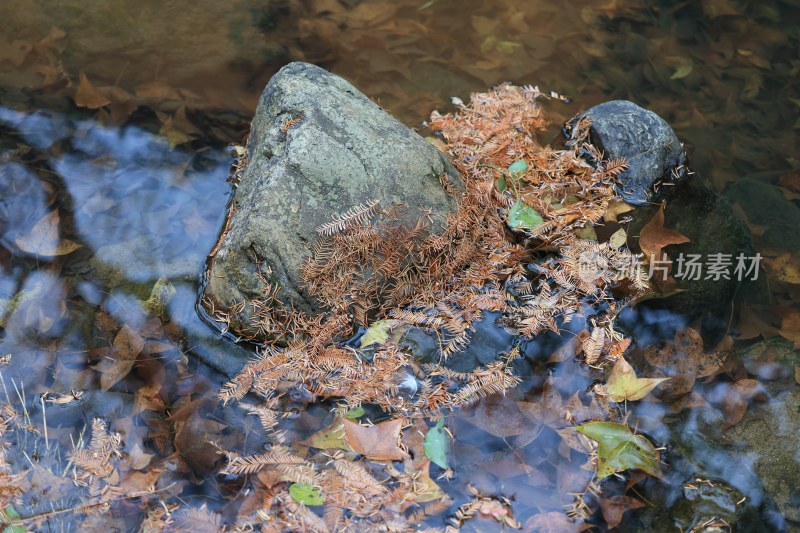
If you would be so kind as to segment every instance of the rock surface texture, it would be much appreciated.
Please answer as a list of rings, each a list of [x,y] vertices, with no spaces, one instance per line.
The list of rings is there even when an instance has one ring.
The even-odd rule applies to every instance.
[[[730,305],[739,286],[751,279],[738,279],[733,273],[739,253],[748,258],[756,255],[749,230],[727,201],[713,190],[707,179],[696,174],[689,177],[686,157],[677,136],[668,123],[656,114],[628,101],[611,101],[596,106],[576,116],[570,124],[584,117],[591,119],[590,140],[609,159],[625,158],[630,167],[619,176],[618,191],[627,203],[640,206],[632,213],[633,221],[626,229],[629,235],[639,235],[644,225],[653,218],[662,201],[666,201],[665,227],[676,230],[690,239],[690,243],[668,246],[665,251],[674,262],[682,253],[684,257],[699,256],[704,263],[716,254],[722,254],[731,261],[731,272],[725,277],[708,277],[705,272],[699,277],[676,277],[680,291],[666,298],[647,301],[646,307],[665,307],[693,319],[703,318],[705,328],[725,327]],[[670,187],[664,186],[655,195],[654,186],[663,181],[673,182]]]
[[[312,246],[318,237],[317,228],[357,206],[377,199],[385,210],[396,204],[406,205],[401,220],[412,228],[419,217],[428,213],[433,231],[440,229],[449,214],[456,210],[464,186],[459,174],[444,155],[414,132],[389,115],[345,80],[313,65],[302,63],[291,63],[283,68],[270,80],[261,97],[248,141],[248,161],[231,203],[227,228],[209,261],[203,300],[217,309],[229,310],[241,302],[264,298],[265,280],[280,287],[279,297],[285,304],[314,314],[314,303],[303,291],[300,274],[304,262],[311,256]],[[231,330],[238,334],[249,335],[248,324],[252,307],[231,312]],[[447,193],[442,185],[441,176],[450,186]]]
[[[645,109],[629,101],[617,100],[600,104],[578,115],[576,119],[587,117],[591,120],[590,135],[591,142],[604,153],[605,157],[610,159],[625,158],[629,166],[619,177],[619,191],[627,203],[638,205],[647,202],[652,193],[653,185],[664,179],[670,179],[673,172],[677,172],[686,162],[685,154],[678,138],[668,123],[655,113]]]

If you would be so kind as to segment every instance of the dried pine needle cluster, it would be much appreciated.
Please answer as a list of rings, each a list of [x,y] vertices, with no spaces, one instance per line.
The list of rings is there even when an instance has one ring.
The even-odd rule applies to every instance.
[[[625,302],[649,289],[637,257],[627,251],[576,236],[599,220],[616,197],[614,178],[626,166],[622,161],[606,161],[588,141],[588,123],[578,121],[572,144],[563,151],[541,146],[536,140],[535,131],[547,125],[536,100],[544,95],[535,88],[502,85],[487,93],[477,94],[454,114],[432,114],[430,128],[441,135],[446,150],[464,178],[466,190],[459,207],[439,234],[432,233],[424,215],[410,228],[398,223],[401,205],[385,209],[376,201],[355,207],[318,229],[319,240],[302,274],[306,289],[326,311],[314,319],[280,306],[274,286],[257,302],[252,302],[254,327],[266,341],[277,332],[289,336],[285,345],[270,344],[219,392],[223,402],[235,400],[259,419],[273,447],[267,452],[246,458],[226,450],[230,474],[270,473],[271,479],[317,487],[327,495],[325,516],[316,515],[283,491],[274,492],[257,519],[265,530],[338,530],[345,527],[409,530],[427,515],[440,512],[450,504],[444,494],[427,500],[419,476],[427,476],[427,466],[397,471],[391,462],[372,467],[324,452],[300,456],[281,427],[280,399],[292,390],[316,397],[339,397],[348,408],[373,403],[407,421],[472,402],[481,397],[506,390],[520,382],[510,369],[518,349],[499,355],[495,362],[462,374],[446,367],[447,359],[467,345],[473,325],[485,311],[501,312],[498,324],[522,336],[532,336],[549,329],[558,332],[560,325],[591,309],[593,329],[582,334],[578,351],[590,365],[621,356],[629,342],[613,329],[614,318]],[[440,352],[439,362],[420,364],[398,341],[358,348],[339,340],[352,335],[354,326],[368,327],[384,319],[437,333]],[[509,228],[510,209],[531,209],[540,219],[536,223]],[[512,172],[508,166],[522,160],[525,170]],[[260,404],[244,400],[248,393],[257,393]],[[488,503],[476,499],[475,508]]]
[[[455,406],[516,383],[505,363],[484,367],[465,379],[470,395],[438,378],[447,368],[419,368],[410,355],[394,344],[367,353],[335,342],[352,333],[353,322],[364,327],[380,319],[390,318],[438,332],[442,362],[468,344],[471,326],[487,310],[503,312],[499,324],[521,335],[532,336],[546,329],[556,330],[586,305],[608,299],[608,291],[626,281],[632,296],[647,290],[647,283],[635,257],[630,252],[576,237],[576,232],[599,220],[615,197],[614,178],[624,167],[624,162],[607,162],[587,140],[587,123],[578,123],[572,146],[562,151],[539,145],[534,132],[547,124],[536,99],[543,95],[535,88],[504,84],[487,93],[474,95],[469,106],[462,105],[457,113],[432,116],[430,127],[443,136],[447,151],[465,179],[466,194],[440,234],[430,233],[424,216],[411,229],[398,223],[397,206],[384,211],[377,201],[355,207],[319,229],[320,238],[302,274],[307,290],[328,312],[314,319],[281,307],[272,288],[261,302],[253,302],[255,327],[266,334],[278,326],[291,336],[287,347],[267,347],[259,359],[252,362],[220,393],[223,400],[240,399],[252,390],[267,398],[297,385],[320,397],[342,396],[349,404],[376,403],[390,410],[420,412]],[[583,350],[592,365],[621,338],[612,331],[613,311],[599,319]],[[506,226],[508,210],[518,201],[541,215],[541,223],[509,235]],[[502,170],[515,161],[525,161],[527,170],[510,176]],[[403,394],[403,384],[414,383],[412,394]],[[497,185],[501,177],[506,183],[504,192]]]

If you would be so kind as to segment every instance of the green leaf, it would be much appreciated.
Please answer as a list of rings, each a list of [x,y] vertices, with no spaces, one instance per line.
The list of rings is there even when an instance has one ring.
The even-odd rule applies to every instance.
[[[614,473],[630,469],[640,469],[650,475],[661,478],[662,474],[659,465],[660,456],[648,439],[641,435],[634,434],[627,425],[610,422],[591,422],[575,428],[577,430],[598,443],[598,452],[597,475],[600,480]]]
[[[520,200],[517,200],[512,206],[508,213],[508,222],[511,227],[515,229],[532,229],[544,222],[542,216],[536,211]]]
[[[444,427],[444,420],[442,417],[435,426],[429,429],[426,435],[424,443],[424,448],[426,456],[434,463],[444,469],[448,469],[447,460],[447,455],[448,437]]]
[[[324,496],[321,489],[312,485],[297,483],[293,483],[289,488],[289,492],[293,499],[299,503],[311,506],[324,505]]]
[[[501,176],[498,180],[497,185],[498,190],[501,194],[502,193],[506,190],[507,186],[506,180],[505,176]]]
[[[21,517],[13,505],[9,504],[0,512],[0,521],[5,522],[12,522],[21,520]],[[2,533],[24,533],[27,531],[25,527],[17,525],[7,525],[2,531]]]
[[[360,406],[349,410],[345,415],[345,417],[349,419],[354,420],[364,415],[366,411]]]
[[[519,174],[528,170],[528,166],[526,162],[522,160],[518,160],[511,163],[507,169],[509,173],[514,174]]]

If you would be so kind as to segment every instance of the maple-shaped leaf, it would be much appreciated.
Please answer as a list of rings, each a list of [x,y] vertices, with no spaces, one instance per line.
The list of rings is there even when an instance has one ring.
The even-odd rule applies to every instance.
[[[660,259],[662,250],[666,246],[674,244],[681,244],[690,242],[690,239],[676,231],[664,227],[664,204],[644,227],[641,231],[639,241],[640,247],[646,258],[653,258]]]
[[[351,449],[369,459],[377,461],[392,461],[405,459],[406,454],[399,445],[400,439],[400,433],[404,422],[402,418],[398,418],[369,426],[364,426],[348,419],[343,419],[345,434],[345,440]]]
[[[616,402],[640,400],[646,396],[659,384],[670,378],[638,378],[634,370],[628,362],[623,358],[619,358],[616,363],[606,384],[606,389],[609,399]]]
[[[603,516],[610,530],[618,526],[622,519],[623,514],[628,510],[641,508],[647,506],[644,502],[628,496],[620,495],[603,498],[600,501]]]

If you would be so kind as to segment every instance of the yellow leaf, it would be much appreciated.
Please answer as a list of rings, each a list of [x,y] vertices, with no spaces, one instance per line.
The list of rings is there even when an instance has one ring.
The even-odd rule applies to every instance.
[[[307,439],[300,443],[304,445],[324,450],[327,449],[342,449],[348,451],[352,451],[350,447],[345,440],[345,433],[343,424],[341,418],[337,418],[332,424],[322,429],[315,433]]]
[[[82,247],[82,244],[69,240],[59,240],[59,230],[60,218],[56,209],[37,221],[29,233],[21,236],[16,239],[16,244],[21,250],[25,252],[42,256],[59,256],[68,254]]]
[[[607,222],[615,221],[614,222],[618,221],[617,217],[621,214],[628,212],[634,209],[634,207],[624,202],[617,201],[613,201],[609,203],[609,204],[605,214],[603,216],[604,220]]]
[[[620,358],[616,363],[607,382],[606,387],[609,399],[615,402],[630,401],[640,400],[646,396],[660,383],[670,378],[638,378],[630,365],[624,358]]]
[[[419,503],[425,503],[438,500],[444,496],[444,492],[430,476],[429,469],[430,461],[428,460],[423,464],[421,469],[415,474],[412,496],[412,501]]]
[[[680,79],[684,78],[690,74],[693,69],[693,65],[690,59],[689,61],[678,66],[677,68],[670,78],[671,79]]]
[[[374,322],[367,330],[361,338],[360,343],[360,348],[365,348],[374,344],[384,344],[389,340],[390,332],[402,324],[401,321],[393,319],[386,319]]]
[[[627,241],[627,234],[623,228],[619,228],[616,232],[612,234],[609,240],[610,245],[616,248],[620,248],[625,245],[626,245]]]

